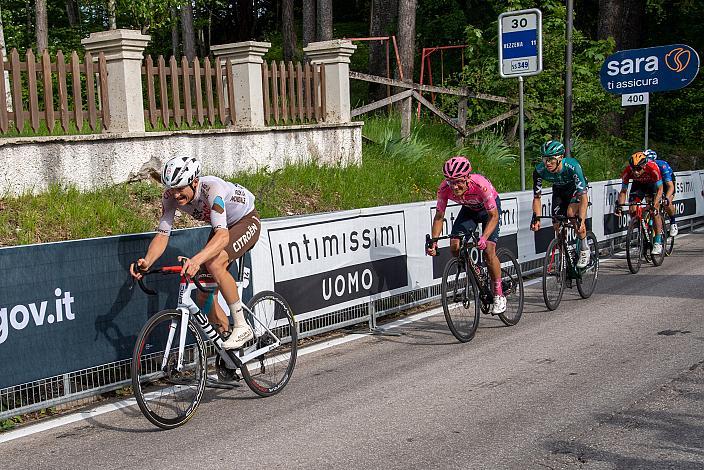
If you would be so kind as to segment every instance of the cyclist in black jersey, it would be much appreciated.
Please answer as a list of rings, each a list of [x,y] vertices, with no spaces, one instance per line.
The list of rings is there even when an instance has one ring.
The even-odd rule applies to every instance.
[[[564,158],[565,148],[561,141],[551,140],[542,145],[540,152],[543,161],[537,165],[533,173],[533,180],[534,184],[533,215],[531,222],[531,230],[536,231],[540,229],[541,197],[543,179],[552,182],[552,208],[553,214],[571,217],[578,216],[581,220],[577,233],[579,240],[579,258],[576,264],[576,268],[583,268],[588,265],[590,258],[590,250],[586,240],[586,224],[588,201],[587,183],[580,164],[573,158]],[[555,229],[559,228],[557,224],[553,224]]]

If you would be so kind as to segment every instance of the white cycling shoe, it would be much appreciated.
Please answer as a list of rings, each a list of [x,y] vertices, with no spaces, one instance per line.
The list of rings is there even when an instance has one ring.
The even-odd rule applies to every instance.
[[[491,314],[500,314],[505,312],[506,311],[507,301],[505,296],[501,295],[502,296],[496,295],[494,297],[494,301],[492,310]]]
[[[651,253],[653,255],[660,255],[662,252],[662,247],[663,249],[662,243],[654,243],[652,248]]]
[[[237,349],[241,347],[245,343],[253,338],[253,331],[249,325],[243,325],[245,326],[234,327],[230,335],[227,340],[223,342],[224,349]]]
[[[676,223],[673,223],[670,227],[670,236],[675,237],[677,236],[679,232],[678,227]]]
[[[589,250],[585,251],[580,250],[579,254],[579,258],[576,264],[577,269],[582,269],[586,267],[589,263],[590,259],[590,252]]]

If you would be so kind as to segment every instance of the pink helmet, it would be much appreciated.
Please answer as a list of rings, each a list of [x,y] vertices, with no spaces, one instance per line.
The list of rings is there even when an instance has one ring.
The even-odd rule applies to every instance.
[[[443,168],[443,172],[446,178],[452,179],[456,179],[466,177],[469,175],[472,169],[471,164],[467,158],[461,155],[457,155],[452,157],[445,163]]]

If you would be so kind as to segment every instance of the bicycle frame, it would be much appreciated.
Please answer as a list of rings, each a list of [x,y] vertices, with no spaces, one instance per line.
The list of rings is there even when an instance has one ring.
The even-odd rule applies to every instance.
[[[579,218],[575,217],[569,217],[541,216],[537,218],[548,218],[552,220],[556,220],[559,225],[558,229],[556,232],[556,237],[558,240],[558,248],[568,256],[564,256],[567,264],[566,268],[569,279],[575,279],[582,278],[573,258],[577,250],[576,249],[571,253],[568,249],[569,238],[567,230],[572,229],[576,232],[577,225],[573,222]]]
[[[266,333],[275,340],[259,348],[256,339],[252,346],[240,349],[238,355],[232,350],[226,350],[223,346],[223,339],[194,301],[191,294],[200,284],[201,288],[212,296],[217,285],[215,282],[199,282],[181,275],[178,298],[178,303],[176,310],[180,312],[180,321],[177,325],[175,321],[171,322],[165,349],[167,351],[171,350],[176,334],[176,329],[180,326],[178,341],[178,361],[175,369],[180,372],[184,367],[184,353],[186,346],[186,334],[189,320],[191,316],[203,335],[212,342],[218,354],[229,369],[236,369],[276,348],[281,344],[281,340],[259,320],[247,306],[242,305],[251,321],[256,338]],[[172,273],[180,272],[181,267],[166,267],[154,272]],[[165,355],[162,361],[162,370],[166,370],[169,355]]]

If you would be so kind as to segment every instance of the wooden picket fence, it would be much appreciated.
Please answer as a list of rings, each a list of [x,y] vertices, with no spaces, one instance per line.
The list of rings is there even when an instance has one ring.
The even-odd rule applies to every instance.
[[[179,62],[174,56],[170,57],[168,68],[163,56],[159,56],[155,67],[152,57],[148,56],[141,71],[146,82],[148,104],[145,110],[145,123],[155,129],[161,125],[167,128],[172,125],[178,128],[189,127],[205,127],[234,125],[235,119],[234,109],[228,105],[234,102],[234,85],[231,62],[229,58],[223,65],[206,57],[202,62],[196,57],[191,63],[184,55]]]
[[[325,79],[324,66],[320,64],[300,63],[293,64],[291,61],[286,64],[282,61],[278,63],[272,62],[270,66],[265,61],[262,65],[263,95],[265,121],[267,125],[299,124],[306,123],[318,123],[323,121],[326,111],[325,94],[321,92],[325,87]]]
[[[38,62],[32,49],[26,51],[25,61],[21,61],[17,50],[13,48],[7,61],[0,53],[0,133],[23,132],[27,122],[33,132],[37,133],[44,123],[49,133],[58,133],[57,120],[60,124],[60,129],[67,134],[71,129],[71,123],[75,124],[78,131],[83,130],[85,120],[92,131],[107,130],[110,124],[107,91],[107,73],[106,62],[103,52],[98,55],[96,64],[93,56],[89,53],[85,54],[83,64],[79,59],[78,55],[74,50],[67,64],[63,52],[58,51],[53,62],[47,50],[43,52]],[[8,72],[9,90],[4,78]]]

